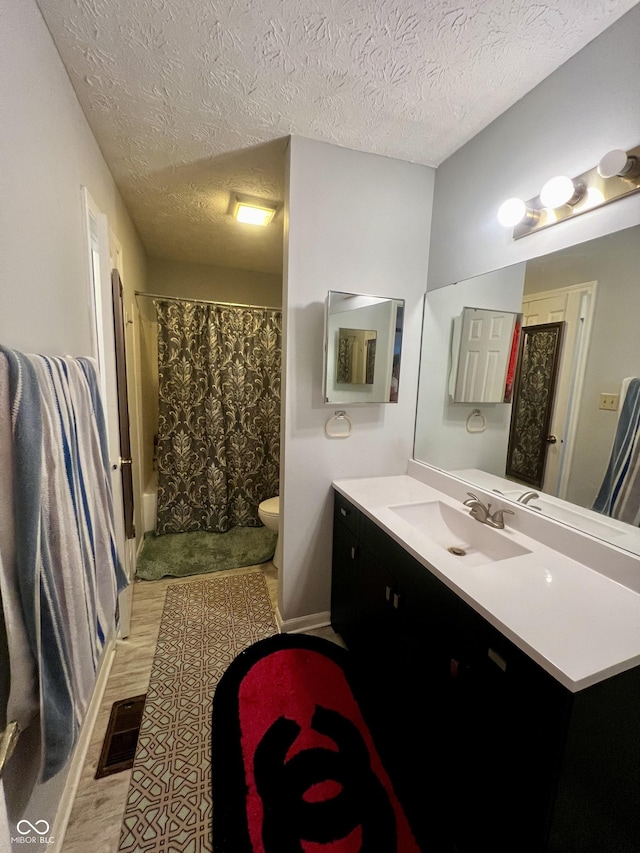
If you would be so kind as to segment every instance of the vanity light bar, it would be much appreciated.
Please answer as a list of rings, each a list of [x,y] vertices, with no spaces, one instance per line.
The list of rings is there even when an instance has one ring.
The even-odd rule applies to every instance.
[[[501,224],[513,228],[513,238],[517,239],[594,209],[640,190],[640,145],[628,151],[618,150],[611,151],[603,156],[597,166],[571,179],[565,176],[557,176],[546,182],[538,196],[525,202],[514,198],[506,200],[498,211],[498,218]]]

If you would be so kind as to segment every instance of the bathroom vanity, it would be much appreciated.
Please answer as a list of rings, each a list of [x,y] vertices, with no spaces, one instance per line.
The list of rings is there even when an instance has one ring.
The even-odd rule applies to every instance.
[[[365,682],[374,733],[423,850],[468,853],[486,849],[498,853],[629,853],[640,850],[640,593],[545,543],[559,534],[551,527],[548,539],[532,538],[526,522],[506,514],[504,530],[495,530],[471,518],[458,495],[447,494],[411,476],[335,481],[334,486],[334,522],[331,622],[352,651]]]

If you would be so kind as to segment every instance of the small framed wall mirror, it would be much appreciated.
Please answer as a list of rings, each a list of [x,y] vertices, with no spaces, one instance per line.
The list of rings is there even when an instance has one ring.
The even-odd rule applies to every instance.
[[[371,404],[398,402],[404,306],[404,300],[329,290],[327,297],[325,323],[324,395],[326,404]]]
[[[453,318],[452,329],[451,368],[449,379],[449,395],[454,403],[511,403],[522,319],[521,314],[496,310],[468,307],[464,307],[461,314]]]

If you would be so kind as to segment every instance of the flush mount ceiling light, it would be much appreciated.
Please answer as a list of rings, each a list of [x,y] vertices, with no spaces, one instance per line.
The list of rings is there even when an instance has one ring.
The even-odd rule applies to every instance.
[[[261,199],[246,197],[247,196],[232,195],[230,203],[230,212],[232,216],[242,223],[260,226],[266,226],[271,223],[278,209],[278,205]]]
[[[275,210],[261,207],[244,203],[238,203],[235,212],[235,218],[240,222],[253,225],[266,226],[271,222],[275,214]]]
[[[597,166],[572,179],[566,176],[556,176],[545,183],[538,197],[525,201],[515,198],[509,199],[502,204],[498,212],[498,220],[506,227],[513,227],[513,238],[518,238],[594,209],[640,190],[640,146],[627,151],[617,149],[610,151],[601,158]]]

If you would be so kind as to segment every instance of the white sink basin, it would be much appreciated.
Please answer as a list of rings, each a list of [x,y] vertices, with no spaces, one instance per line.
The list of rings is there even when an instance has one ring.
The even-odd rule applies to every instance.
[[[470,567],[507,559],[530,553],[528,549],[510,539],[508,534],[479,522],[470,516],[467,511],[460,510],[440,501],[432,501],[390,506],[390,509],[422,534],[459,558],[461,562]]]

